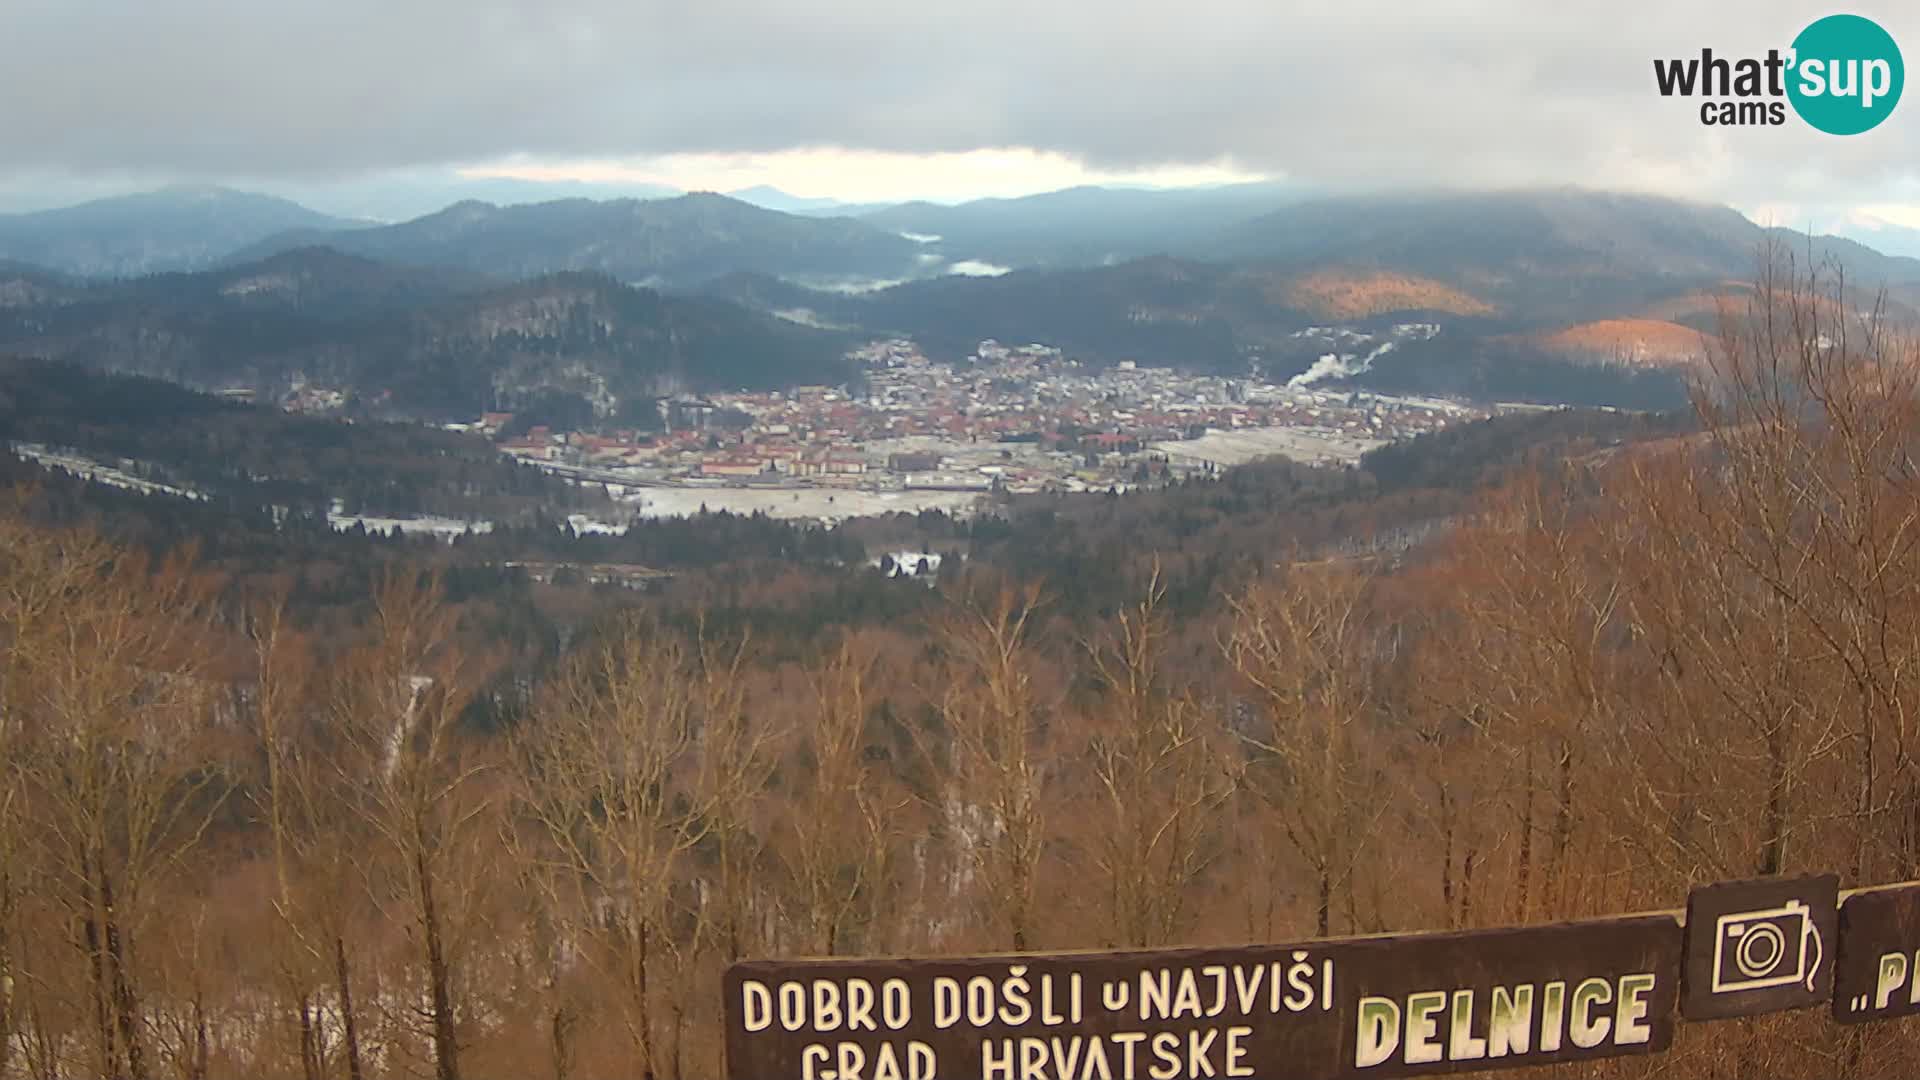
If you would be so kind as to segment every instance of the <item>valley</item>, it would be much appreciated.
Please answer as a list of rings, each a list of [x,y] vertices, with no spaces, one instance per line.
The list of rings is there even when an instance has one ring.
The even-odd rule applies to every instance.
[[[816,387],[662,400],[663,432],[566,430],[542,424],[497,444],[502,452],[573,480],[604,485],[616,498],[652,515],[693,508],[823,519],[934,508],[958,512],[998,495],[1123,491],[1158,486],[1277,453],[1310,465],[1355,466],[1368,449],[1491,414],[1461,402],[1314,390],[1311,383],[1345,364],[1358,367],[1373,339],[1350,334],[1317,370],[1278,384],[1122,364],[1099,368],[1065,360],[1057,348],[985,341],[957,365],[928,360],[909,340],[882,341],[854,351],[864,370],[854,389]],[[503,412],[457,427],[495,434],[525,427]]]
[[[1747,261],[1791,243],[1718,207],[1570,189],[1496,195],[1329,196],[1269,185],[1179,193],[1071,191],[1031,199],[788,214],[715,195],[511,205],[463,203],[409,222],[281,232],[239,246],[212,269],[118,278],[0,263],[0,356],[151,376],[237,401],[330,420],[421,423],[461,434],[585,497],[613,501],[612,519],[723,510],[819,520],[927,509],[965,513],[1022,493],[1127,492],[1272,456],[1349,467],[1374,448],[1520,406],[1679,408],[1707,366],[1707,344]],[[498,508],[439,498],[431,510],[331,490],[334,518],[386,530],[424,513],[419,530],[449,536],[460,522],[496,521]],[[1876,255],[1842,240],[1804,238],[1808,257],[1849,257],[1897,320],[1920,289],[1920,262]],[[833,276],[894,275],[900,283],[859,290],[810,288]],[[94,470],[140,446],[123,438]],[[1081,242],[1097,234],[1121,246],[1095,252]],[[1009,273],[968,272],[991,258]],[[226,197],[193,192],[192,206]]]

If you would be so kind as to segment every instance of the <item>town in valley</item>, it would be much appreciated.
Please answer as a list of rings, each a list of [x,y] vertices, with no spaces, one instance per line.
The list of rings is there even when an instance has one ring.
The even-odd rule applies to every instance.
[[[910,339],[866,343],[851,355],[863,366],[859,384],[662,398],[658,430],[606,427],[558,431],[549,425],[516,425],[513,412],[492,412],[450,427],[491,437],[501,453],[583,483],[601,484],[636,516],[678,516],[706,509],[830,520],[880,513],[934,509],[963,514],[995,494],[1126,492],[1279,454],[1307,464],[1352,466],[1371,448],[1504,411],[1538,406],[1491,405],[1336,388],[1302,375],[1285,381],[1191,373],[1124,362],[1098,367],[1044,344],[1009,345],[988,339],[957,364],[929,359]],[[1338,372],[1339,354],[1328,354],[1318,371]],[[1411,326],[1398,332],[1431,333],[1429,327]]]

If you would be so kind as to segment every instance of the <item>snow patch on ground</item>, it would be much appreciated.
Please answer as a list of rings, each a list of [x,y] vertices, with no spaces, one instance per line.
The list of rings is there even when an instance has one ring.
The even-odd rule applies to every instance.
[[[1385,444],[1388,440],[1329,430],[1297,427],[1270,427],[1229,431],[1209,430],[1199,439],[1153,443],[1152,448],[1167,454],[1172,461],[1197,460],[1223,467],[1240,465],[1262,457],[1281,455],[1304,464],[1356,464],[1366,452]]]
[[[683,517],[698,514],[703,506],[710,511],[748,515],[761,511],[774,519],[815,520],[832,523],[851,518],[935,509],[963,516],[976,508],[984,496],[969,492],[927,491],[882,492],[841,489],[644,488],[632,491],[623,499],[645,518]]]
[[[885,553],[870,559],[868,564],[876,568],[882,568],[890,557],[892,564],[888,577],[916,576],[921,573],[921,565],[925,564],[927,574],[933,575],[938,573],[942,560],[942,554],[931,552],[903,551]]]
[[[404,535],[429,535],[448,541],[466,533],[483,534],[492,531],[495,523],[485,520],[467,520],[434,516],[402,518],[364,515],[349,515],[335,512],[328,515],[329,525],[336,531],[350,531],[358,524],[370,532],[387,533],[396,528]]]
[[[628,525],[622,524],[616,525],[596,520],[585,514],[573,514],[568,516],[567,522],[576,535],[602,535],[621,536],[627,533]]]
[[[161,494],[205,501],[206,493],[145,479],[124,470],[141,467],[139,462],[125,461],[112,465],[70,451],[56,450],[37,443],[9,443],[10,449],[21,458],[36,462],[48,468],[63,470],[90,481],[147,494]]]

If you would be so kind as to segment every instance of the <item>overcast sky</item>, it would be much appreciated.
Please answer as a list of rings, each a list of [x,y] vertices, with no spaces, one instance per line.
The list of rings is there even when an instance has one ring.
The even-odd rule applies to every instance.
[[[212,181],[282,191],[424,168],[628,180],[716,190],[767,182],[801,195],[863,200],[1010,194],[1090,181],[1186,183],[1272,175],[1334,185],[1511,185],[1572,183],[1656,191],[1723,201],[1794,226],[1836,214],[1868,214],[1920,225],[1920,100],[1907,101],[1876,131],[1845,139],[1800,124],[1720,131],[1700,125],[1696,103],[1656,95],[1650,62],[1657,56],[1764,54],[1834,8],[1786,0],[1651,0],[1380,3],[1375,0],[979,0],[942,4],[860,0],[0,0],[0,199],[26,200],[48,190],[88,194],[164,181]],[[1920,59],[1920,4],[1868,0],[1849,9],[1876,19]]]

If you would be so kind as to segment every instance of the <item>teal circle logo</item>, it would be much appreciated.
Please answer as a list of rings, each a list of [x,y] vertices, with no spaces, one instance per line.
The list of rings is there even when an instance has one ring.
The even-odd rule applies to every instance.
[[[1901,54],[1891,35],[1875,22],[1859,15],[1837,14],[1814,21],[1794,39],[1788,95],[1794,110],[1810,125],[1828,134],[1849,135],[1864,133],[1882,123],[1898,103],[1905,79]]]

